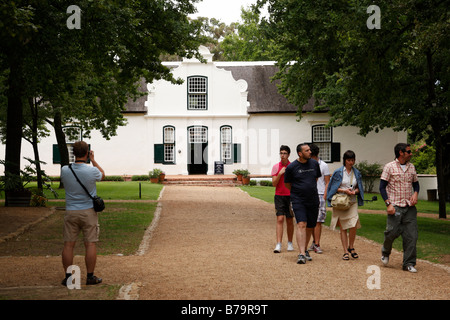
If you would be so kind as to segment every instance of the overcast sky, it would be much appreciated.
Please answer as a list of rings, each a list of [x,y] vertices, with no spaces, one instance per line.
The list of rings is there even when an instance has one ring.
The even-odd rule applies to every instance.
[[[199,16],[211,18],[215,18],[227,24],[234,22],[241,21],[240,16],[241,11],[241,7],[247,8],[252,4],[256,3],[257,0],[204,0],[196,4],[197,9],[197,13],[190,16],[194,18]]]

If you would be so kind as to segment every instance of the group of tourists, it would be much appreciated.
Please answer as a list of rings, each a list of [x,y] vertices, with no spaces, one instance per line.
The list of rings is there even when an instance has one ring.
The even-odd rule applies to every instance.
[[[298,144],[297,149],[298,158],[291,163],[289,157],[291,152],[289,147],[282,145],[280,149],[280,162],[272,167],[272,181],[275,188],[275,206],[277,218],[276,232],[277,242],[274,252],[280,253],[283,233],[283,225],[285,220],[287,225],[288,251],[293,251],[294,217],[297,223],[296,239],[299,251],[297,263],[302,264],[312,260],[307,247],[312,235],[313,241],[309,249],[317,253],[323,253],[320,245],[321,229],[326,217],[326,203],[332,207],[336,195],[344,195],[349,204],[345,209],[334,207],[331,222],[331,228],[339,227],[342,246],[344,251],[342,260],[357,259],[359,256],[354,247],[357,229],[361,227],[358,214],[358,206],[364,205],[364,193],[361,173],[354,167],[356,156],[350,149],[343,154],[343,166],[335,170],[331,177],[327,164],[319,158],[319,148],[313,144]],[[79,233],[83,232],[86,252],[87,286],[101,283],[102,279],[94,275],[97,254],[95,249],[99,238],[98,215],[94,209],[92,199],[96,194],[96,182],[104,180],[105,172],[95,160],[94,153],[84,141],[78,141],[72,146],[76,162],[61,169],[61,180],[66,190],[66,210],[64,220],[64,245],[62,255],[62,263],[66,274],[61,284],[66,285],[73,274],[68,271],[73,262],[74,247]],[[384,265],[388,264],[393,242],[400,234],[403,239],[403,269],[412,272],[416,272],[416,242],[418,237],[416,204],[418,199],[419,185],[414,165],[410,163],[411,155],[410,145],[399,143],[394,148],[395,160],[385,165],[380,182],[380,193],[387,206],[387,222],[381,260]]]
[[[272,183],[275,188],[275,195],[274,200],[277,219],[276,228],[276,242],[274,253],[280,253],[282,249],[283,225],[286,220],[288,244],[287,251],[294,251],[293,241],[294,231],[294,216],[297,224],[296,237],[299,252],[297,263],[302,264],[312,260],[309,250],[319,254],[323,252],[320,243],[322,226],[326,218],[326,205],[333,208],[330,226],[332,230],[339,228],[342,247],[344,252],[341,259],[347,260],[360,258],[354,247],[357,229],[361,228],[358,212],[358,206],[364,205],[364,191],[361,172],[355,167],[356,156],[353,151],[347,150],[343,155],[343,165],[334,171],[331,175],[327,164],[319,158],[319,149],[317,145],[304,143],[298,145],[296,149],[298,157],[294,162],[289,162],[290,148],[284,144],[280,148],[280,162],[274,165],[272,169]],[[387,221],[381,253],[381,261],[384,265],[388,264],[393,242],[397,237],[402,236],[403,240],[403,270],[416,273],[416,244],[418,236],[416,203],[418,198],[419,184],[415,167],[410,161],[412,155],[410,145],[403,143],[398,143],[394,148],[395,160],[385,165],[380,179],[380,194],[386,205]],[[312,236],[312,244],[307,248]]]

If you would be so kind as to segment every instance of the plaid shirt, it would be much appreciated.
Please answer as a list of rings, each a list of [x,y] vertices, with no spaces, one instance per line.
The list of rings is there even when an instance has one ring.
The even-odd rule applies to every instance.
[[[388,182],[386,189],[389,199],[393,205],[401,207],[411,206],[410,199],[413,194],[412,183],[418,181],[417,174],[414,166],[411,162],[406,164],[406,171],[403,171],[400,164],[398,160],[396,160],[386,164],[381,175],[381,179]]]

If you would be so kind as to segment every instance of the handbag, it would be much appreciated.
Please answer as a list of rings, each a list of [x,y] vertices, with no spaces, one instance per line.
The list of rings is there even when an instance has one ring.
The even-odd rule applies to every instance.
[[[331,206],[339,210],[346,210],[350,208],[352,204],[350,200],[350,197],[346,194],[334,194],[331,201]]]
[[[353,204],[350,199],[350,196],[346,194],[339,194],[337,193],[332,197],[331,202],[331,206],[339,210],[348,210]],[[353,179],[353,170],[350,179],[350,183]]]
[[[89,196],[93,201],[93,205],[95,212],[100,212],[104,210],[105,209],[105,205],[103,200],[101,197],[97,196],[92,196],[78,178],[71,166],[71,164],[69,164],[69,167],[74,175],[76,179]]]

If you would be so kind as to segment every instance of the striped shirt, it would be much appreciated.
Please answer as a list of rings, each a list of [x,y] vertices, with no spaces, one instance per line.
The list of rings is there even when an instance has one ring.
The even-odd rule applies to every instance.
[[[418,181],[417,174],[415,168],[413,164],[408,162],[403,169],[398,160],[397,159],[385,165],[380,179],[387,181],[388,183],[386,190],[390,201],[393,205],[401,207],[411,206],[410,198],[412,197],[413,193],[412,183],[416,182]]]

